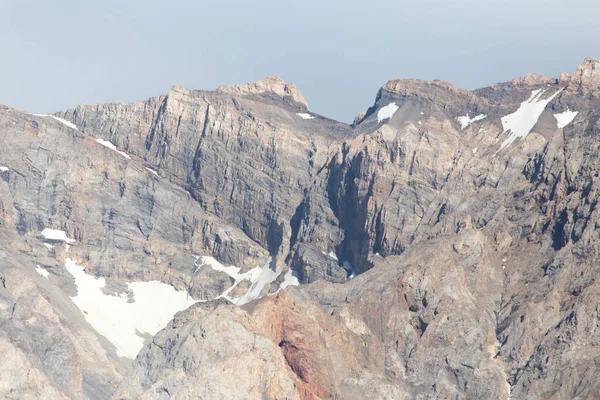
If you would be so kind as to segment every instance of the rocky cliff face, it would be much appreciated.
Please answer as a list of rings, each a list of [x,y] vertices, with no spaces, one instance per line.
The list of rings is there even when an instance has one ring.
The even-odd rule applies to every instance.
[[[310,113],[306,100],[295,86],[273,77],[253,83],[199,92],[174,86],[169,93],[140,103],[82,106],[51,116],[35,116],[7,108],[0,109],[0,258],[0,345],[9,356],[0,365],[0,393],[9,398],[226,398],[309,399],[414,398],[565,399],[598,397],[597,306],[598,225],[596,183],[600,171],[598,139],[598,60],[587,58],[574,74],[554,79],[533,75],[469,92],[440,81],[391,80],[379,90],[375,103],[350,126]]]

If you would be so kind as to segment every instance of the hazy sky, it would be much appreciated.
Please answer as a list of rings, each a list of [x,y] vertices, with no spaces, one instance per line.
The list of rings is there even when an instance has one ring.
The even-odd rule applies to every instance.
[[[600,56],[600,3],[596,0],[376,0],[306,0],[302,1],[264,0],[217,0],[211,1],[173,0],[0,0],[0,33],[2,53],[0,60],[0,103],[31,112],[53,112],[83,103],[126,102],[144,99],[167,91],[174,83],[192,89],[213,89],[219,85],[253,81],[269,75],[278,75],[299,87],[314,112],[348,122],[357,114],[371,105],[379,87],[391,78],[445,79],[460,87],[472,89],[533,72],[556,76],[562,71],[572,73],[585,56]]]

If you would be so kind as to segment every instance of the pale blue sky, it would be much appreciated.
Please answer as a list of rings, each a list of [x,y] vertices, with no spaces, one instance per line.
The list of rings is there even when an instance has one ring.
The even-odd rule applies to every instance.
[[[391,78],[445,79],[460,87],[472,89],[533,72],[556,76],[562,71],[572,73],[585,56],[600,56],[600,2],[591,0],[397,0],[309,0],[293,2],[270,0],[231,0],[210,2],[186,0],[0,0],[0,34],[3,55],[0,61],[0,103],[31,112],[50,112],[72,107],[79,103],[126,102],[144,99],[165,92],[175,83],[191,89],[213,89],[219,85],[253,81],[268,75],[277,75],[296,84],[307,98],[312,111],[346,122],[371,105],[379,87]]]

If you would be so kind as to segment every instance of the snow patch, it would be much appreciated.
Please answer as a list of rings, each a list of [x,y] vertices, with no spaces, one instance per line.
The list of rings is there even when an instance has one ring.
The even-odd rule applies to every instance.
[[[127,154],[124,152],[117,150],[116,146],[109,141],[106,141],[102,139],[96,139],[96,142],[102,145],[103,146],[108,148],[118,153],[127,159],[131,159],[131,157]]]
[[[333,251],[331,251],[328,253],[327,253],[324,251],[322,251],[322,254],[327,256],[336,261],[338,261],[338,259],[336,255]]]
[[[486,114],[481,114],[476,116],[472,118],[469,117],[469,113],[465,116],[457,117],[457,121],[459,122],[461,126],[461,130],[463,130],[473,123],[482,119],[486,118]]]
[[[567,111],[558,114],[554,114],[554,118],[555,117],[557,121],[557,125],[558,129],[562,129],[563,128],[574,120],[578,113],[577,111],[571,111],[567,110]]]
[[[9,170],[9,168],[5,166],[0,166],[0,172],[4,172]]]
[[[217,298],[225,298],[233,303],[237,305],[242,305],[257,299],[261,297],[261,294],[265,286],[269,285],[277,279],[281,272],[274,271],[271,267],[271,258],[269,258],[264,266],[254,268],[244,273],[240,273],[241,269],[234,266],[225,266],[212,257],[206,256],[196,258],[196,273],[202,266],[207,266],[217,271],[224,272],[235,280],[234,284]],[[250,287],[244,295],[233,299],[230,294],[237,286],[240,282],[246,280],[251,282]],[[198,265],[198,260],[201,263]]]
[[[378,124],[379,123],[386,119],[390,119],[399,108],[394,101],[386,106],[382,107],[378,112],[377,116],[378,120]]]
[[[312,115],[307,113],[299,113],[295,114],[297,115],[303,119],[308,120],[310,120],[316,118]]]
[[[75,130],[79,130],[76,125],[71,122],[61,118],[53,115],[41,114],[33,114],[31,115],[42,117],[50,117],[71,128]]]
[[[43,243],[45,247],[46,246],[49,250],[53,249],[54,246],[51,244],[47,243]]]
[[[78,130],[77,126],[71,122],[55,116],[51,116],[51,117],[69,127],[75,130]]]
[[[518,138],[524,139],[528,135],[535,125],[546,107],[561,91],[565,88],[559,90],[547,99],[543,100],[540,97],[547,91],[539,89],[532,91],[530,98],[522,103],[519,108],[513,113],[502,118],[501,120],[503,127],[503,134],[510,131],[510,135],[501,145],[499,151],[510,145]]]
[[[158,176],[158,173],[154,170],[150,168],[146,167],[146,170],[157,176]]]
[[[290,269],[284,276],[284,280],[280,285],[279,290],[281,290],[287,287],[292,286],[297,286],[300,284],[296,273]]]
[[[349,280],[354,278],[355,276],[355,272],[354,268],[350,262],[346,261],[345,260],[342,264],[342,266],[348,273],[349,274],[347,278]]]
[[[478,150],[478,148],[474,148],[472,151],[473,154],[476,154]]]
[[[46,228],[41,232],[41,234],[45,239],[49,240],[62,241],[66,243],[73,243],[76,241],[73,239],[71,239],[67,237],[66,233],[65,231]]]
[[[147,334],[154,335],[168,324],[176,313],[185,309],[198,301],[190,297],[187,291],[177,291],[171,286],[158,281],[128,283],[128,288],[133,294],[134,301],[130,303],[127,294],[123,293],[119,296],[106,295],[102,291],[106,284],[105,278],[97,278],[86,273],[83,268],[67,257],[65,265],[68,272],[73,276],[77,289],[77,295],[71,298],[77,307],[82,311],[87,322],[100,334],[105,337],[115,346],[118,356],[134,359],[144,344],[144,340],[139,334]]]
[[[48,271],[40,266],[41,265],[37,265],[36,268],[36,272],[42,276],[47,279],[49,279],[49,275],[50,275]]]

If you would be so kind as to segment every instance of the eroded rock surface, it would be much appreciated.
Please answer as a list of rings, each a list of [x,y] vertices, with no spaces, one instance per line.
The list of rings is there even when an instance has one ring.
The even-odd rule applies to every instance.
[[[574,74],[553,78],[531,75],[469,92],[442,81],[391,80],[379,90],[374,104],[349,126],[312,113],[297,87],[273,76],[253,83],[200,92],[174,86],[168,94],[137,103],[82,106],[52,116],[35,116],[7,108],[0,108],[0,347],[7,356],[0,364],[0,393],[7,398],[76,398],[361,399],[365,398],[466,399],[565,399],[598,397],[598,248],[597,180],[600,173],[598,59],[586,59]],[[89,310],[81,310],[71,301],[79,289],[65,265],[67,259],[80,264],[90,279],[105,279],[104,294],[136,302],[130,283],[156,280],[187,292],[196,303],[180,313],[156,335],[142,334],[147,343],[133,362],[118,356],[114,344],[98,333]],[[41,235],[45,228],[61,231],[64,236]],[[236,306],[225,299],[245,299]]]

